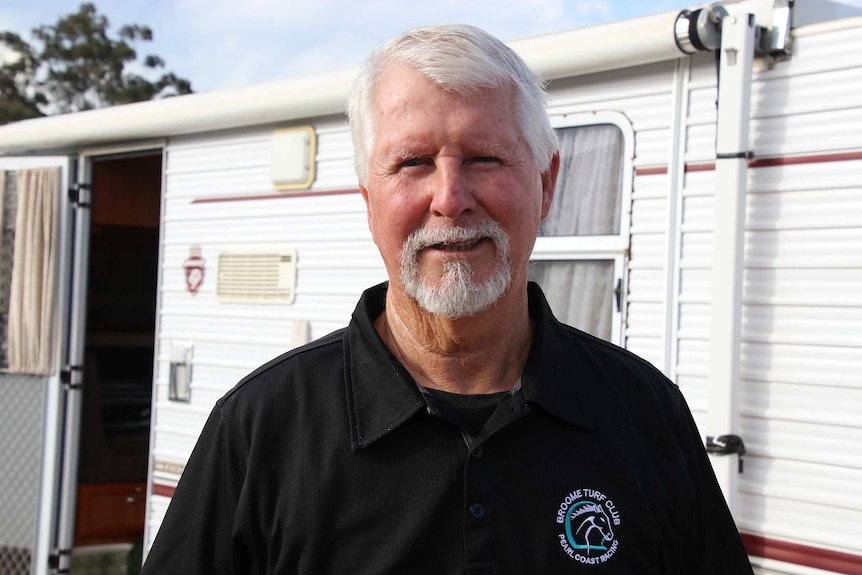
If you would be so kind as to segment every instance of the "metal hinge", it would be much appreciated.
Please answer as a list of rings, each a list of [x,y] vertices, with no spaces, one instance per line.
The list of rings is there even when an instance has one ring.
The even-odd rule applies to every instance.
[[[71,390],[83,388],[83,366],[77,365],[68,365],[60,373],[60,381],[66,388]],[[76,373],[78,377],[73,377]]]
[[[73,206],[77,208],[90,208],[92,186],[88,183],[79,182],[72,185],[69,189],[69,199]]]
[[[60,562],[62,557],[67,557],[71,558],[72,553],[72,549],[58,549],[48,556],[48,562],[49,567],[55,574],[66,574],[71,572],[70,567],[60,568]]]
[[[618,277],[614,291],[617,312],[621,312],[622,300],[622,279]]]
[[[727,434],[715,438],[711,436],[706,436],[706,449],[709,454],[726,455],[735,453],[739,455],[738,467],[738,472],[743,473],[743,457],[746,452],[745,446],[741,437],[733,434]]]

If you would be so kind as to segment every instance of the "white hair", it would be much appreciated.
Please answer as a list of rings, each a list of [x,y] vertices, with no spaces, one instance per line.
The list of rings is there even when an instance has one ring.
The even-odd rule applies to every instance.
[[[384,72],[389,65],[405,65],[429,79],[444,90],[468,96],[486,89],[509,87],[512,91],[519,131],[527,144],[536,168],[542,173],[546,170],[558,148],[558,142],[545,110],[547,98],[543,82],[511,48],[481,29],[467,25],[450,24],[416,28],[387,43],[373,52],[365,62],[351,90],[347,106],[355,153],[355,168],[360,184],[365,185],[367,178],[367,156],[374,144],[375,130],[373,111],[377,87]]]

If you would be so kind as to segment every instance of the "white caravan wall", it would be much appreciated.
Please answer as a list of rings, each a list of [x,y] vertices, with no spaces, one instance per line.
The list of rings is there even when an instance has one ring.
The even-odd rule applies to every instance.
[[[345,122],[340,119],[318,126],[317,177],[312,189],[322,195],[284,192],[268,200],[252,197],[274,195],[269,175],[271,129],[172,140],[168,146],[163,221],[163,275],[156,387],[153,457],[157,467],[153,474],[153,484],[170,487],[176,485],[177,470],[159,471],[159,464],[185,464],[214,402],[254,368],[295,346],[294,331],[297,322],[309,322],[310,338],[317,338],[346,325],[362,290],[385,279],[384,269],[367,227],[364,206],[352,167],[352,147]],[[222,250],[264,250],[288,247],[297,249],[297,281],[294,305],[243,304],[218,302],[216,295],[218,256]],[[169,360],[172,345],[193,345],[191,403],[168,401]],[[205,279],[196,296],[187,291],[184,265],[192,246],[200,247],[205,263]],[[163,516],[170,498],[158,494],[157,487],[148,518],[147,548]],[[329,196],[326,191],[348,191]]]
[[[737,519],[741,530],[814,547],[855,554],[861,554],[862,496],[857,486],[862,484],[862,377],[862,209],[862,160],[843,160],[836,154],[862,151],[862,37],[859,28],[829,32],[826,26],[811,29],[797,37],[792,60],[755,74],[752,92],[752,146],[756,159],[749,171],[745,241],[740,426],[748,451],[741,480]],[[679,313],[676,377],[701,422],[706,408],[709,361],[709,304],[715,171],[688,171],[681,199]],[[686,155],[690,168],[714,161],[716,78],[711,58],[692,59]],[[764,158],[780,158],[770,166]]]
[[[747,446],[737,519],[741,530],[818,549],[862,554],[857,526],[862,525],[862,420],[862,289],[862,159],[840,159],[837,153],[862,152],[862,38],[857,27],[832,30],[829,25],[807,28],[797,38],[792,59],[769,70],[759,67],[752,88],[752,148],[757,158],[783,158],[786,165],[751,165],[747,198],[741,399],[741,433]],[[710,294],[715,170],[716,73],[714,55],[700,55],[687,60],[656,64],[551,83],[551,115],[606,110],[620,111],[632,121],[636,143],[625,339],[625,346],[655,364],[680,385],[702,430],[706,427],[709,387]],[[830,160],[787,164],[786,159],[812,156]]]
[[[669,233],[670,194],[671,186],[667,175],[641,177],[637,174],[645,168],[657,166],[665,167],[672,162],[672,136],[675,124],[677,87],[676,78],[677,60],[600,74],[594,74],[550,84],[551,102],[549,113],[553,116],[600,111],[619,111],[631,122],[635,135],[634,177],[633,187],[631,208],[631,245],[628,265],[629,277],[624,338],[625,346],[667,373],[668,363],[665,356],[668,275],[672,269],[668,243],[674,238]]]

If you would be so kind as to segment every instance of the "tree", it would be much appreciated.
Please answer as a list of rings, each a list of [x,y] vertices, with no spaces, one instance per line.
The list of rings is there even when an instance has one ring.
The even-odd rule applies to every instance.
[[[33,89],[38,62],[30,46],[16,34],[4,31],[0,36],[0,43],[6,47],[5,52],[0,52],[0,56],[5,60],[0,67],[0,125],[18,120],[42,116],[39,106],[48,104],[44,94],[37,92]]]
[[[193,92],[190,82],[171,73],[163,73],[153,81],[142,74],[162,69],[166,63],[158,56],[148,55],[139,61],[133,44],[152,40],[152,29],[137,24],[120,27],[117,39],[108,35],[109,21],[97,12],[95,5],[84,2],[77,12],[60,18],[54,26],[41,26],[33,29],[33,38],[41,44],[38,51],[17,35],[9,32],[0,33],[0,41],[5,45],[7,54],[0,68],[0,124],[46,114],[73,112]]]

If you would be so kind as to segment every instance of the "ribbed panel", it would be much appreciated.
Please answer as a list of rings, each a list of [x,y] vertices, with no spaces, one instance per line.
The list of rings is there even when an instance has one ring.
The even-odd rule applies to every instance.
[[[674,99],[673,88],[675,62],[664,62],[656,64],[592,75],[572,81],[553,82],[551,86],[551,115],[569,114],[608,110],[622,111],[631,122],[635,133],[635,149],[634,166],[666,166],[671,160],[670,136]],[[627,297],[628,302],[624,338],[625,346],[659,367],[664,368],[664,335],[666,300],[669,207],[668,203],[669,181],[667,174],[635,177],[632,196],[631,235],[630,257],[628,263],[631,275]]]
[[[862,179],[862,160],[817,162],[818,155],[847,150],[862,151],[862,50],[851,49],[862,42],[858,29],[797,38],[792,59],[757,74],[753,86],[751,147],[757,157],[796,157],[802,164],[750,167],[746,208],[740,410],[742,435],[747,446],[737,519],[741,529],[815,546],[861,554],[862,544],[856,533],[862,521],[862,502],[856,486],[862,483],[862,460],[858,446],[862,438],[862,329]],[[686,173],[681,232],[678,338],[676,374],[699,422],[708,410],[710,311],[714,171],[694,171]],[[715,79],[711,61],[696,58],[693,62],[685,158],[689,162],[714,162]]]
[[[303,342],[295,334],[307,324],[310,338],[316,338],[346,325],[362,290],[386,278],[382,263],[368,231],[364,205],[357,188],[352,163],[352,148],[347,128],[341,121],[315,126],[318,136],[317,178],[311,190],[357,190],[353,193],[312,195],[274,192],[269,177],[271,129],[179,139],[169,144],[163,223],[163,251],[161,296],[153,455],[156,462],[185,464],[214,402],[257,366]],[[296,249],[296,299],[292,305],[220,301],[217,293],[220,254],[277,253],[286,249]],[[170,353],[172,344],[193,344],[191,403],[175,403],[167,400]],[[195,296],[187,290],[185,265],[193,247],[199,247],[204,263],[204,280]],[[163,517],[166,501],[159,497],[149,508],[150,535],[154,534]],[[153,474],[158,483],[169,485],[177,476],[164,470]]]

